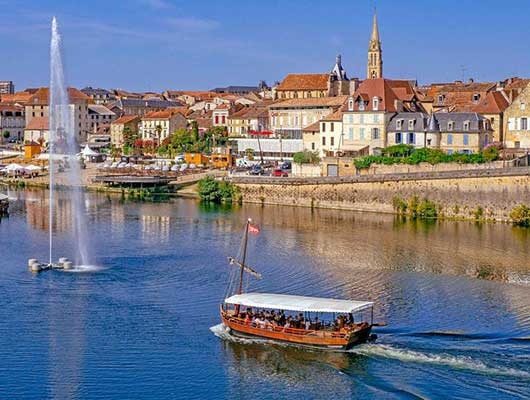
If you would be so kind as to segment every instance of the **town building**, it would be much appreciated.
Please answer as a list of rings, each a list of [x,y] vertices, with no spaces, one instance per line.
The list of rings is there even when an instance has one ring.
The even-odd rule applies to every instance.
[[[88,106],[88,110],[89,126],[92,134],[98,132],[99,128],[105,125],[110,126],[111,122],[117,118],[116,114],[105,106],[96,104],[92,104]]]
[[[353,96],[349,97],[343,113],[343,142],[340,149],[346,154],[355,154],[368,152],[372,154],[387,146],[386,128],[391,118],[397,113],[408,111],[424,111],[419,104],[414,89],[414,85],[408,80],[392,80],[381,78],[364,80]]]
[[[222,104],[218,106],[212,111],[212,122],[213,126],[222,126],[226,127],[228,124],[228,120],[230,113],[230,105],[228,104]]]
[[[292,139],[270,138],[237,138],[232,141],[236,144],[238,156],[244,157],[247,153],[247,150],[251,150],[254,154],[256,158],[262,155],[264,160],[269,161],[280,161],[293,160],[294,154],[303,150],[303,144],[302,140]]]
[[[509,106],[505,109],[504,116],[504,127],[505,137],[503,141],[506,147],[510,148],[523,149],[527,151],[530,149],[530,82],[526,86]]]
[[[116,95],[112,91],[100,88],[93,88],[89,86],[80,90],[93,100],[94,104],[105,105],[109,104],[117,99]]]
[[[320,139],[319,154],[321,157],[328,156],[334,156],[339,152],[340,152],[343,139],[343,131],[342,127],[343,115],[342,109],[335,112],[323,118],[319,123],[319,133]]]
[[[370,39],[368,53],[367,76],[368,79],[375,79],[383,77],[383,66],[382,53],[381,42],[379,36],[377,21],[376,15],[374,13],[373,20],[371,37]]]
[[[272,131],[276,136],[280,136],[287,138],[302,140],[302,130],[309,125],[321,120],[328,115],[333,113],[346,102],[348,96],[337,96],[335,97],[294,98],[274,103],[269,106],[269,119]]]
[[[110,138],[111,144],[117,147],[121,148],[124,144],[124,130],[129,130],[132,136],[139,136],[139,131],[140,117],[135,115],[127,115],[119,118],[111,122],[110,129]]]
[[[86,141],[87,134],[91,132],[89,123],[88,112],[88,106],[92,101],[89,97],[77,89],[73,88],[68,88],[69,107],[72,120],[72,124],[76,137],[80,143]],[[25,106],[26,129],[30,124],[32,119],[36,117],[49,117],[49,88],[43,87],[36,90],[28,100]]]
[[[45,147],[47,146],[50,138],[49,129],[49,121],[48,116],[36,116],[31,119],[26,125],[24,129],[24,142],[27,143],[35,142]]]
[[[265,107],[259,107],[251,106],[249,107],[245,107],[228,117],[228,136],[248,136],[249,133],[256,132],[269,131],[269,110]]]
[[[10,140],[15,139],[18,141],[22,140],[24,136],[25,118],[24,111],[24,107],[13,104],[4,104],[0,103],[0,143]],[[9,132],[9,137],[5,139],[4,134],[5,132]]]
[[[320,134],[320,121],[316,121],[318,122],[313,123],[302,129],[302,135],[303,149],[309,151],[315,152],[321,155],[320,143],[321,145]]]
[[[477,113],[455,112],[440,112],[432,114],[428,125],[428,134],[432,134],[438,131],[439,139],[438,147],[449,154],[458,153],[462,153],[469,154],[479,152],[486,146],[492,142],[492,131],[489,120]]]
[[[259,91],[260,90],[260,86],[228,86],[226,87],[220,87],[212,89],[211,92],[220,93],[227,93],[234,94],[243,95],[251,93],[255,93]]]
[[[433,127],[430,131],[428,126],[430,119],[429,114],[421,112],[399,112],[392,116],[387,127],[387,146],[406,144],[418,148],[424,147],[435,148],[439,147],[439,131]]]
[[[181,113],[168,111],[154,111],[144,115],[141,120],[140,131],[143,140],[152,140],[159,145],[165,139],[174,133],[177,129],[186,128],[187,124],[187,120]]]
[[[13,81],[0,81],[0,94],[14,94],[15,92],[15,87]]]

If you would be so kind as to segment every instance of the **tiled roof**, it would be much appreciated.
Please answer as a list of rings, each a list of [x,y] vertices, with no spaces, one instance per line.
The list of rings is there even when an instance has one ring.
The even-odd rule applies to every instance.
[[[111,116],[116,115],[115,113],[103,105],[91,104],[89,106],[88,104],[88,109],[89,113],[96,113],[100,115],[109,115]]]
[[[264,107],[257,107],[251,106],[253,107],[245,107],[242,109],[233,114],[230,118],[231,119],[255,119],[260,117],[264,117],[268,116],[268,109]]]
[[[212,127],[213,125],[212,119],[210,118],[197,118],[196,121],[198,125],[199,128],[207,129]]]
[[[315,122],[302,129],[303,132],[319,132],[320,130],[320,121],[316,121],[318,122]]]
[[[176,107],[170,107],[166,110],[169,111],[179,113],[184,116],[187,117],[192,111],[186,106],[178,106]]]
[[[12,94],[1,94],[0,97],[0,101],[4,103],[17,103],[24,104],[32,97],[32,93],[24,91],[25,92],[19,92]]]
[[[343,112],[342,110],[338,110],[333,113],[326,116],[327,117],[322,118],[322,121],[342,121],[343,117]]]
[[[49,130],[49,121],[48,117],[33,117],[27,124],[25,129],[28,130]]]
[[[509,102],[505,97],[502,92],[494,91],[486,94],[486,96],[477,103],[468,103],[462,106],[458,107],[455,111],[467,111],[474,112],[482,114],[499,114],[503,112],[509,106]]]
[[[138,122],[140,118],[136,115],[126,115],[119,118],[112,122],[113,125],[124,124],[130,123],[131,122],[135,120],[138,120]]]
[[[125,99],[122,99],[115,101],[108,107],[117,106],[123,109],[125,107],[134,107],[157,108],[164,108],[183,105],[178,102],[164,100],[154,99],[147,100],[135,98],[129,98]]]
[[[334,97],[326,97],[302,98],[290,99],[269,105],[269,109],[282,108],[310,107],[338,107],[344,104],[347,100],[348,96],[338,96]]]
[[[329,74],[288,74],[280,84],[277,88],[277,90],[327,90],[328,86]]]
[[[150,119],[158,120],[163,119],[168,119],[172,117],[177,113],[175,112],[169,111],[165,110],[167,111],[153,111],[146,114],[145,115],[141,120]]]
[[[28,100],[26,105],[49,105],[49,87],[40,87]],[[87,101],[85,102],[91,101],[90,97],[85,94],[79,90],[75,88],[68,88],[68,93],[70,104],[75,103],[82,102]]]
[[[363,81],[353,96],[354,102],[354,110],[359,112],[359,99],[363,99],[362,100],[369,103],[365,107],[365,111],[373,111],[373,100],[376,96],[379,100],[378,110],[393,112],[397,111],[396,104],[396,100],[409,101],[414,98],[414,91],[409,81],[402,81],[398,80],[394,81],[382,78],[375,79],[368,79]]]

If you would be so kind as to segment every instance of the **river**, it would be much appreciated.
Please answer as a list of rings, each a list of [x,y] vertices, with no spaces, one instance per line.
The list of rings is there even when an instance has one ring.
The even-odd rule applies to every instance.
[[[81,272],[46,271],[34,276],[26,267],[28,258],[48,259],[48,199],[45,191],[10,191],[11,214],[0,221],[0,399],[236,398],[241,399],[329,398],[398,399],[431,398],[501,399],[530,398],[530,230],[503,224],[477,224],[470,222],[434,222],[406,221],[391,215],[253,205],[230,207],[203,206],[194,200],[176,199],[158,203],[135,203],[102,194],[86,194],[84,201],[92,253],[98,266]],[[378,340],[346,352],[326,352],[231,338],[219,324],[218,306],[225,293],[229,269],[225,257],[235,254],[240,244],[243,225],[248,216],[262,229],[259,235],[250,237],[248,263],[263,274],[263,279],[250,282],[250,290],[375,301],[375,320],[388,324],[375,330]],[[55,222],[56,256],[69,256],[73,245],[71,219],[72,206],[68,192],[59,192],[55,201],[58,208]]]

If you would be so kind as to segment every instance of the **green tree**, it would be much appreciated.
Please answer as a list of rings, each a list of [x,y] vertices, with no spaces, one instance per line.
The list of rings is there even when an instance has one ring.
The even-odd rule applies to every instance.
[[[10,132],[8,130],[4,130],[3,135],[4,138],[7,139],[10,137]]]
[[[527,205],[521,204],[513,209],[510,214],[510,217],[514,225],[522,226],[526,227],[530,227],[530,209]]]
[[[317,152],[312,152],[307,150],[303,150],[305,151],[298,152],[293,155],[293,161],[296,163],[304,164],[305,163],[310,163],[315,164],[319,162],[320,158]]]

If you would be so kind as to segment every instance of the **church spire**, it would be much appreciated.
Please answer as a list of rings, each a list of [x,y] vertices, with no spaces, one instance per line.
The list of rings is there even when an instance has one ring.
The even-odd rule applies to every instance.
[[[374,11],[372,30],[371,36],[369,44],[368,54],[367,77],[369,79],[382,78],[383,74],[383,69],[382,54],[381,43],[379,37],[378,27],[376,14]]]

